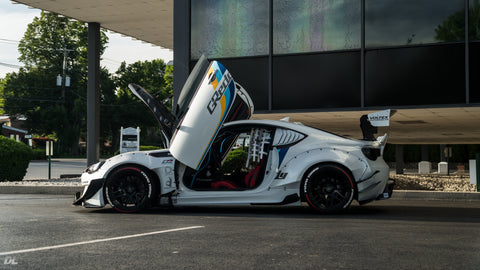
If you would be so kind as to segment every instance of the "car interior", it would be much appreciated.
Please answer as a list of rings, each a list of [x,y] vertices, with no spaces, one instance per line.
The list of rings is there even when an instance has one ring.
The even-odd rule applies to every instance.
[[[198,171],[188,168],[184,171],[183,184],[190,189],[202,191],[240,191],[254,189],[262,183],[269,154],[271,147],[273,134],[273,130],[262,127],[244,127],[246,128],[226,129],[221,130],[217,136],[205,157]]]

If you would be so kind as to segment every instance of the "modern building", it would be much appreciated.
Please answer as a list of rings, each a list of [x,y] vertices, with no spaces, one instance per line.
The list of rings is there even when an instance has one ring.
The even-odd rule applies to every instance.
[[[304,0],[300,1],[282,0],[146,0],[139,2],[112,0],[42,0],[14,0],[30,6],[61,14],[85,22],[95,29],[101,27],[174,50],[174,89],[176,98],[197,59],[204,53],[208,58],[219,60],[234,74],[234,78],[247,89],[255,104],[257,118],[279,119],[288,116],[297,121],[341,134],[360,138],[359,118],[364,112],[387,108],[398,109],[392,121],[390,142],[397,144],[480,144],[480,64],[477,60],[480,55],[480,0]]]

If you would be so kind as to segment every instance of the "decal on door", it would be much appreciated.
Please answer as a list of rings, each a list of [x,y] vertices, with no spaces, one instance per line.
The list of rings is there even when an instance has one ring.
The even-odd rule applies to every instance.
[[[172,141],[170,147],[170,151],[176,159],[190,167],[197,170],[201,163],[208,153],[208,151],[231,108],[235,99],[236,93],[235,83],[232,76],[224,66],[217,62],[213,61],[205,74],[197,92]]]

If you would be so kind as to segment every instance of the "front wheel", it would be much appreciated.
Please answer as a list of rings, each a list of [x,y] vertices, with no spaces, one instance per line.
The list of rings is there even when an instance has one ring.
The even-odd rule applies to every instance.
[[[127,213],[137,212],[145,209],[150,206],[150,204],[154,197],[155,190],[153,180],[152,178],[146,170],[137,166],[131,165],[130,166],[126,166],[115,169],[108,177],[105,184],[105,194],[110,205],[116,210],[120,212],[129,212]]]
[[[347,208],[351,203],[354,197],[355,190],[352,178],[348,172],[343,168],[337,165],[331,164],[321,164],[316,166],[307,173],[302,187],[306,200],[310,207],[318,211],[328,213],[335,213]]]

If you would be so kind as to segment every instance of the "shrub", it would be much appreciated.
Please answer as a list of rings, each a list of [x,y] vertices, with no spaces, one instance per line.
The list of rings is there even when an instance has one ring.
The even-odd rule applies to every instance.
[[[30,161],[32,157],[32,150],[28,146],[23,143],[7,138],[3,136],[0,136],[0,181],[21,181],[25,175]]]
[[[155,146],[143,146],[141,145],[139,150],[142,151],[149,151],[153,150],[162,149],[161,147]]]
[[[47,158],[45,149],[32,149],[32,155],[31,159],[34,160],[46,160]]]

